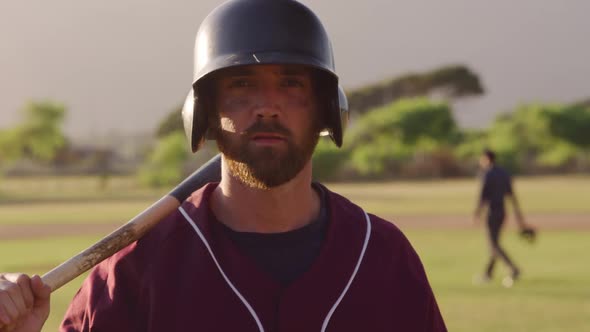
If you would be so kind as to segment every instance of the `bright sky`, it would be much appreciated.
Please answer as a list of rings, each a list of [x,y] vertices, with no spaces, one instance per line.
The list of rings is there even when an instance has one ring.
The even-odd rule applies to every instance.
[[[590,18],[590,0],[470,0],[420,1],[373,0],[355,1],[304,1],[322,20],[332,38],[338,73],[345,88],[352,88],[412,71],[430,70],[449,63],[464,63],[479,74],[488,92],[486,96],[460,104],[455,115],[462,125],[487,125],[498,111],[506,111],[523,102],[571,102],[590,97]],[[208,12],[221,2],[210,0],[187,1],[125,0],[85,1],[53,0],[49,1],[2,1],[0,5],[0,128],[18,122],[18,110],[27,99],[48,97],[67,103],[69,110],[66,130],[71,135],[103,135],[110,132],[135,133],[153,129],[171,109],[182,101],[191,84],[193,42],[198,25]]]

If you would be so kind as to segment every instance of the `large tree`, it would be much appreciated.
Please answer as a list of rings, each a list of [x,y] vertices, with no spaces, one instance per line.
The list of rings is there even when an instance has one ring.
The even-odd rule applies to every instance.
[[[518,106],[511,112],[498,116],[489,129],[486,137],[480,137],[480,142],[497,151],[499,162],[513,171],[528,173],[542,171],[563,171],[576,169],[579,163],[585,163],[584,149],[589,149],[590,143],[587,133],[590,129],[590,109],[574,106],[539,104],[528,104]]]
[[[140,169],[139,176],[141,182],[148,186],[157,187],[169,185],[177,183],[183,178],[183,166],[189,157],[189,152],[186,144],[186,140],[183,133],[179,131],[175,131],[159,139],[157,144],[151,152],[146,164]]]
[[[24,155],[37,160],[50,161],[54,158],[58,150],[64,146],[66,142],[62,127],[66,112],[66,108],[64,104],[51,101],[34,101],[26,104],[22,111],[24,116],[24,120],[18,128]]]
[[[181,116],[182,110],[182,104],[172,109],[168,114],[160,123],[156,131],[156,137],[160,139],[165,137],[177,131],[181,131],[184,129],[183,125],[182,114]]]
[[[362,175],[380,178],[400,175],[401,168],[413,163],[418,159],[428,159],[435,155],[439,155],[455,143],[458,136],[458,128],[452,116],[449,106],[443,102],[436,102],[423,98],[414,98],[410,99],[404,99],[373,110],[362,116],[346,136],[347,147],[350,151],[350,158],[353,168]]]
[[[477,74],[465,66],[461,65],[450,65],[433,70],[429,72],[419,73],[411,73],[386,81],[366,86],[360,89],[347,91],[349,106],[353,114],[362,114],[376,107],[382,106],[403,98],[422,96],[427,96],[433,94],[437,94],[442,96],[449,100],[467,96],[476,96],[484,93],[484,89]]]
[[[549,125],[550,132],[555,136],[560,138],[580,148],[585,149],[590,148],[590,106],[583,106],[583,104],[579,104],[577,105],[553,109],[547,114],[550,120]]]
[[[29,102],[21,109],[22,121],[14,127],[0,131],[0,147],[3,152],[0,161],[4,162],[24,157],[39,161],[51,161],[56,155],[59,150],[65,145],[66,141],[62,128],[66,112],[66,107],[61,103],[46,100],[44,101],[33,101]]]

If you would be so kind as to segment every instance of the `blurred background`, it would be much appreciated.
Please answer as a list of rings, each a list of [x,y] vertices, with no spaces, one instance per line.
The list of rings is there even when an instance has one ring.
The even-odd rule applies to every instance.
[[[319,15],[331,37],[340,81],[347,92],[352,117],[341,149],[336,149],[328,139],[321,140],[314,156],[315,177],[374,213],[393,221],[407,234],[421,256],[450,331],[579,331],[590,326],[590,267],[583,258],[590,249],[590,47],[588,41],[590,2],[582,0],[556,1],[543,0],[497,1],[450,0],[442,2],[377,0],[330,2],[303,1]],[[58,0],[47,2],[0,2],[0,271],[45,272],[137,214],[217,152],[211,143],[194,155],[188,152],[179,111],[192,82],[192,55],[195,34],[200,22],[220,1],[183,1],[125,0],[88,3]],[[539,229],[539,240],[532,244],[520,240],[510,221],[503,244],[523,270],[522,280],[508,290],[500,285],[503,269],[489,285],[472,285],[472,277],[483,270],[487,253],[483,225],[473,225],[472,215],[479,193],[478,158],[484,148],[495,149],[499,163],[513,173],[515,188],[528,222]],[[76,280],[55,294],[47,331],[55,330],[81,280]]]

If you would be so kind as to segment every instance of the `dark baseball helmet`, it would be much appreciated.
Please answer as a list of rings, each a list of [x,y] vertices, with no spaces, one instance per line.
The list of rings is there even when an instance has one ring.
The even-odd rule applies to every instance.
[[[194,71],[193,88],[187,97],[182,113],[185,131],[193,152],[197,151],[207,137],[211,101],[207,101],[207,79],[216,71],[231,67],[258,64],[299,64],[313,68],[319,92],[322,97],[321,106],[327,113],[323,117],[325,125],[324,133],[330,136],[337,146],[342,146],[343,127],[346,123],[349,111],[341,112],[339,97],[338,78],[335,71],[332,49],[328,36],[320,21],[312,11],[297,1],[289,0],[230,0],[215,8],[203,21],[197,33],[194,54]],[[342,90],[341,95],[345,97]]]

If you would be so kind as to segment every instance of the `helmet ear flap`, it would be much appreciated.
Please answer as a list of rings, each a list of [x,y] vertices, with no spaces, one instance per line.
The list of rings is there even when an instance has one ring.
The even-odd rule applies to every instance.
[[[343,134],[348,122],[349,111],[347,99],[344,91],[335,77],[319,72],[316,76],[316,80],[318,83],[317,90],[321,91],[319,98],[324,101],[320,107],[328,111],[323,115],[324,128],[320,133],[320,136],[330,136],[331,139],[337,147],[341,147],[343,143]]]
[[[194,95],[193,89],[191,89],[186,98],[182,110],[182,115],[185,133],[187,138],[190,143],[192,152],[196,152],[201,147],[205,141],[209,125],[207,112],[203,110],[203,102]]]
[[[328,122],[330,126],[329,134],[334,143],[339,147],[341,147],[343,143],[343,135],[346,128],[348,124],[349,116],[349,110],[348,101],[344,89],[338,84],[338,99],[333,98],[331,101],[332,105],[329,106],[333,111],[329,112],[329,118]]]
[[[328,115],[328,119],[330,127],[329,128],[329,133],[330,137],[337,147],[341,147],[343,143],[343,130],[341,118],[341,113],[339,107],[338,101],[333,97],[330,101],[330,108],[331,110]]]
[[[344,132],[348,125],[350,115],[348,102],[345,91],[344,90],[341,85],[338,85],[338,104],[340,119],[340,125],[342,132]]]

